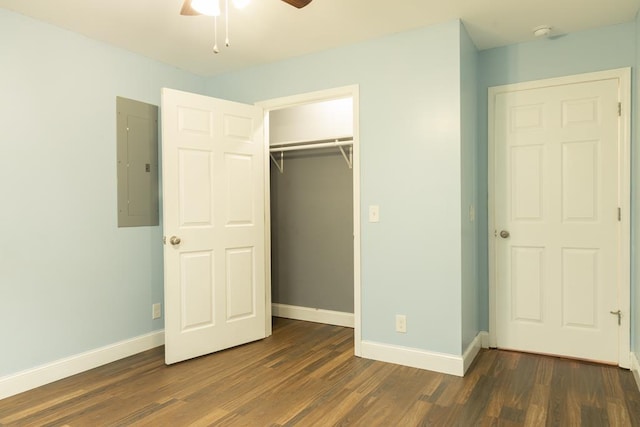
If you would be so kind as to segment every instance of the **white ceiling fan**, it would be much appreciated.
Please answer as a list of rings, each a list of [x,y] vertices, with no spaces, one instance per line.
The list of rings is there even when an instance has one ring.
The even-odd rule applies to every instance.
[[[184,0],[180,13],[182,15],[190,16],[201,15],[209,15],[213,16],[212,14],[217,8],[218,14],[220,10],[218,0]],[[286,3],[297,8],[302,8],[309,4],[312,0],[281,0]],[[246,0],[234,2],[237,3],[240,8],[242,4],[246,5],[249,2]]]
[[[222,15],[222,10],[220,4],[221,0],[184,0],[180,13],[181,15],[190,16],[204,15],[214,17],[214,43],[213,50],[215,54],[219,53],[218,42],[218,17]],[[225,46],[229,48],[229,0],[224,0]],[[299,9],[304,7],[309,4],[312,0],[281,0]],[[241,8],[246,7],[250,0],[232,0],[232,4],[237,8]]]

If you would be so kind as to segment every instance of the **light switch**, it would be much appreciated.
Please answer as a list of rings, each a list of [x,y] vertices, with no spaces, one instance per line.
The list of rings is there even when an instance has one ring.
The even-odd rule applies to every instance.
[[[379,214],[379,206],[377,205],[370,205],[369,208],[369,222],[375,223],[379,222],[380,219]]]

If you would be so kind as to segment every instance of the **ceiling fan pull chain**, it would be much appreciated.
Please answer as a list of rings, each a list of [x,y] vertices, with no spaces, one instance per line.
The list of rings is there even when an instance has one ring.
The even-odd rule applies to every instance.
[[[228,0],[225,0],[225,20],[226,32],[225,37],[226,35],[225,43],[226,47],[229,47],[230,43],[229,42],[229,4]]]
[[[219,53],[218,45],[217,30],[217,16],[214,16],[214,45],[213,50],[215,54]]]

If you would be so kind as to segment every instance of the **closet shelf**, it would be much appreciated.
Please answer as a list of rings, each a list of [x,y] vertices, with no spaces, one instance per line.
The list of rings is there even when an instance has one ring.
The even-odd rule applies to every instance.
[[[284,169],[284,152],[289,151],[297,151],[336,147],[340,150],[350,170],[353,166],[353,137],[341,137],[339,138],[310,141],[296,141],[276,143],[270,144],[270,157],[280,172],[283,173]],[[273,153],[277,153],[280,152],[279,161],[275,158]],[[344,147],[348,147],[348,155],[345,151]]]

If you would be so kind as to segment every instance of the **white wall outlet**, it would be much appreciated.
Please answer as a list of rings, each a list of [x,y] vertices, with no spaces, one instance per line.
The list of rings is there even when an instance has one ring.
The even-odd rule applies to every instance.
[[[407,324],[406,315],[403,315],[397,314],[395,318],[395,328],[396,332],[402,333],[406,333],[407,331]]]
[[[161,316],[161,303],[156,303],[152,305],[152,319],[159,319]]]
[[[369,208],[369,222],[375,223],[379,222],[380,218],[379,213],[379,206],[377,205],[370,205]]]

